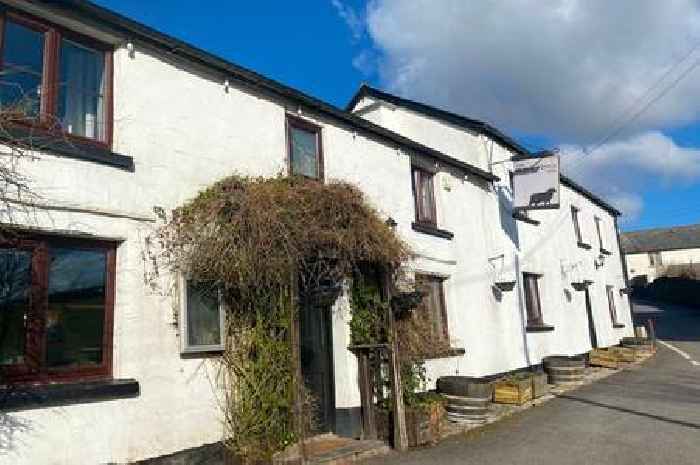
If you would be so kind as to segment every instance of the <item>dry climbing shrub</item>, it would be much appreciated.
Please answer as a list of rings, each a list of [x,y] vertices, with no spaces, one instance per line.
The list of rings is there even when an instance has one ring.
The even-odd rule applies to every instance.
[[[295,440],[293,424],[294,379],[290,330],[296,297],[302,302],[312,300],[326,289],[336,287],[361,264],[370,263],[386,270],[396,269],[409,255],[406,246],[367,203],[361,191],[349,184],[340,182],[322,183],[302,178],[252,178],[231,176],[206,189],[190,202],[174,211],[170,220],[158,231],[157,239],[161,254],[154,260],[172,271],[185,274],[195,281],[206,282],[221,290],[228,308],[228,340],[222,362],[228,382],[224,407],[227,448],[249,460],[265,459]]]

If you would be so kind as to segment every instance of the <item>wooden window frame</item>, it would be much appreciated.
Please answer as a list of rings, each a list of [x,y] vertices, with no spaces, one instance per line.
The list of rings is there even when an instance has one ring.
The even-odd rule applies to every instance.
[[[440,308],[439,311],[440,318],[442,319],[442,334],[438,336],[446,343],[450,344],[449,333],[449,326],[446,303],[444,284],[447,279],[447,277],[424,273],[415,273],[415,279],[417,283],[422,280],[436,282],[438,283]]]
[[[0,365],[0,370],[5,380],[12,383],[27,384],[43,384],[53,382],[72,382],[111,379],[112,373],[114,312],[117,244],[113,242],[52,236],[32,235],[17,239],[7,240],[0,243],[0,247],[28,250],[32,252],[31,270],[32,276],[30,306],[27,316],[27,324],[25,330],[25,354],[30,360],[18,365]],[[102,361],[101,365],[77,367],[73,366],[48,368],[46,364],[47,343],[45,321],[48,308],[49,251],[49,246],[72,247],[85,250],[102,250],[105,254],[105,290],[102,351]]]
[[[594,217],[594,221],[596,225],[596,229],[599,241],[599,249],[601,250],[605,250],[602,234],[601,225],[602,220],[598,216]]]
[[[523,275],[523,289],[525,301],[526,317],[526,322],[528,327],[540,327],[545,326],[542,309],[542,303],[539,282],[543,275],[540,274],[524,272]],[[528,283],[530,279],[534,284],[534,289],[537,307],[536,315],[530,305],[530,299],[528,293],[529,285]]]
[[[437,209],[435,191],[435,173],[427,170],[419,166],[413,165],[411,167],[411,173],[412,191],[414,200],[415,220],[417,224],[437,228]],[[418,176],[421,185],[425,179],[429,179],[431,186],[430,192],[431,198],[431,204],[432,210],[430,214],[432,218],[425,218],[425,213],[422,208],[420,199],[418,194],[420,186],[416,186]]]
[[[220,352],[225,349],[225,312],[226,309],[224,304],[222,292],[218,291],[219,324],[220,340],[220,344],[202,345],[194,345],[189,343],[188,338],[188,327],[187,318],[189,310],[188,305],[188,284],[190,279],[185,276],[180,276],[179,282],[180,290],[180,313],[179,317],[180,331],[180,350],[182,355],[191,354],[200,354],[205,353]]]
[[[290,176],[302,176],[306,178],[323,182],[325,174],[324,165],[324,159],[322,139],[322,127],[306,120],[287,113],[285,123],[286,128],[287,162],[287,170]],[[293,165],[292,161],[293,147],[292,129],[298,129],[316,134],[316,157],[318,177],[311,177],[301,174],[293,172]]]
[[[583,239],[580,224],[580,219],[579,217],[580,209],[574,206],[571,207],[572,221],[573,225],[577,243],[583,243]]]
[[[26,124],[14,123],[20,126],[31,126],[32,131],[38,130],[48,137],[59,137],[80,144],[87,144],[110,150],[113,143],[113,121],[114,67],[113,46],[71,30],[51,22],[8,7],[0,7],[0,70],[3,69],[5,38],[5,25],[7,20],[11,21],[44,34],[43,69],[40,103],[40,113],[38,119],[30,119]],[[60,53],[62,38],[104,54],[104,78],[103,139],[71,134],[61,128],[57,121],[59,83],[58,78],[60,67]]]
[[[605,287],[608,301],[610,315],[613,326],[619,325],[618,317],[617,312],[617,308],[615,302],[614,290],[614,286],[609,285]]]

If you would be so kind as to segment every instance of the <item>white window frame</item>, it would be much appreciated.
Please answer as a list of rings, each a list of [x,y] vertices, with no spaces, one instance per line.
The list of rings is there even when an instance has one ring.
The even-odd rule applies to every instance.
[[[220,344],[200,345],[191,345],[188,341],[188,335],[187,316],[189,309],[187,308],[188,296],[188,283],[190,279],[184,276],[180,276],[179,280],[180,296],[179,329],[180,327],[180,350],[181,354],[191,354],[213,352],[219,352],[225,350],[225,309],[226,311],[222,293],[219,289],[218,296],[219,306]]]

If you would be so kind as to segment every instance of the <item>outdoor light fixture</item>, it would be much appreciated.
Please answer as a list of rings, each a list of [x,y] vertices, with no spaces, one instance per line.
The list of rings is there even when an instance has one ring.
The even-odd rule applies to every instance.
[[[133,42],[128,42],[126,45],[126,47],[128,54],[130,58],[134,58],[135,56],[135,48]]]
[[[224,82],[224,88],[226,93],[228,93],[230,88],[230,82],[227,78]]]

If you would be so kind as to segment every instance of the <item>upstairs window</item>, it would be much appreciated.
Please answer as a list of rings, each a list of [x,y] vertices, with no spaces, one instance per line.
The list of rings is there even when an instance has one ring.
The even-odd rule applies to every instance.
[[[618,324],[614,292],[614,286],[606,286],[607,298],[608,298],[609,310],[611,318],[613,325]]]
[[[571,207],[572,221],[573,225],[576,239],[579,244],[583,243],[583,241],[580,226],[579,218],[579,214],[580,210],[573,206]]]
[[[416,217],[416,222],[432,226],[436,226],[436,212],[434,192],[434,174],[423,169],[414,166],[412,169],[412,183]]]
[[[542,314],[539,287],[539,283],[540,275],[528,273],[523,273],[525,299],[527,318],[527,326],[535,327],[544,325]]]
[[[661,252],[649,252],[648,255],[649,261],[649,265],[652,267],[658,267],[663,265],[662,255]]]
[[[603,252],[605,249],[602,235],[601,226],[601,219],[597,217],[594,218],[597,234],[599,242],[599,247]]]
[[[298,118],[288,117],[287,122],[288,155],[289,171],[291,175],[297,175],[319,180],[323,178],[323,162],[321,146],[321,128]]]
[[[54,238],[33,237],[0,244],[0,361],[0,368],[7,379],[23,382],[45,382],[61,379],[74,379],[111,376],[112,354],[112,324],[114,292],[115,245],[110,243]]]
[[[6,13],[2,18],[2,47],[0,75],[0,106],[4,109],[11,109],[35,121],[48,130],[61,132],[70,136],[109,145],[111,136],[111,76],[112,56],[108,46],[48,23],[12,13]]]

